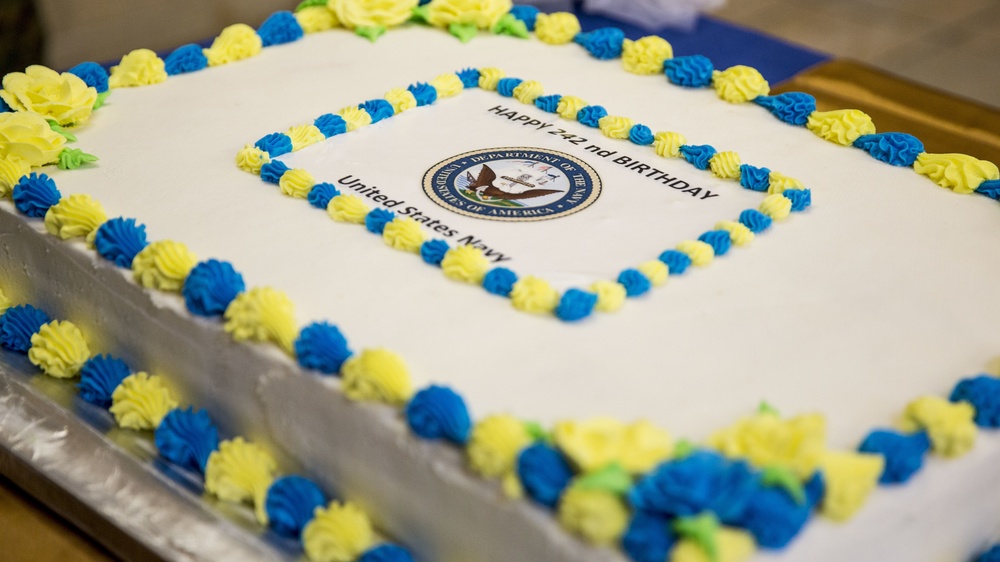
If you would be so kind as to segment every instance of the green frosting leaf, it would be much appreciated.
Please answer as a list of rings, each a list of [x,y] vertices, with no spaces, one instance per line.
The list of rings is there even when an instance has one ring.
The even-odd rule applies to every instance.
[[[528,38],[530,34],[524,21],[520,20],[508,13],[501,18],[493,28],[492,33],[500,35],[508,35],[520,38]]]
[[[524,421],[523,424],[525,430],[529,434],[533,441],[540,441],[548,443],[552,441],[552,434],[544,428],[540,423],[533,421]]]
[[[758,413],[763,414],[769,414],[780,417],[780,412],[766,401],[762,401],[758,408]]]
[[[80,149],[65,148],[59,155],[58,168],[65,170],[75,170],[86,164],[98,161],[98,157],[84,152]]]
[[[422,23],[429,24],[429,7],[426,5],[422,5],[413,8],[411,17],[411,21]]]
[[[368,39],[372,42],[374,42],[386,32],[386,28],[383,26],[365,26],[355,28],[355,33],[360,36]]]
[[[608,492],[618,495],[623,495],[630,489],[633,483],[631,475],[617,462],[613,462],[603,468],[578,477],[573,484],[574,487],[590,490],[596,490]]]
[[[328,3],[328,0],[304,0],[298,4],[294,11],[297,12],[306,8],[320,6],[326,7]]]
[[[776,465],[763,468],[761,481],[764,486],[781,488],[785,491],[800,505],[804,504],[806,500],[806,496],[804,487],[798,476],[786,467]]]
[[[51,130],[61,135],[66,138],[70,142],[75,142],[78,140],[76,136],[62,127],[55,120],[47,120],[50,126]]]
[[[711,512],[704,512],[696,516],[678,518],[674,524],[674,531],[679,535],[692,541],[701,547],[713,562],[718,561],[719,557],[717,538],[720,524],[716,516]]]
[[[673,455],[673,459],[682,459],[692,454],[696,448],[693,442],[686,439],[679,439],[674,446]]]
[[[467,24],[453,23],[448,26],[449,33],[458,38],[463,43],[469,42],[478,32],[478,27],[474,24]]]
[[[111,90],[106,90],[106,91],[98,94],[97,98],[93,107],[93,110],[97,110],[103,106],[106,100],[111,94]]]

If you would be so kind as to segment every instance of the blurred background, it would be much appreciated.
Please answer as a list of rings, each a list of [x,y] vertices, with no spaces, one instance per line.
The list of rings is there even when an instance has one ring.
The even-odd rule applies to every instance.
[[[691,3],[707,7],[718,6],[709,15],[843,58],[856,59],[898,75],[996,107],[1000,105],[1000,0],[727,0],[617,0],[636,11],[652,2]],[[257,25],[277,9],[293,9],[299,0],[0,0],[0,74],[23,69],[26,65],[39,62],[62,70],[84,60],[110,61],[137,47],[165,50],[187,43],[211,38],[226,25],[239,22]],[[534,0],[550,10],[564,8],[574,0]],[[606,0],[585,0],[608,5]]]

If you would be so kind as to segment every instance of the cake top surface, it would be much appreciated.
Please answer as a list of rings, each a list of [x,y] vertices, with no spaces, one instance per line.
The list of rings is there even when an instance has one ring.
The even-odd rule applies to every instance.
[[[1000,257],[969,242],[1000,232],[995,206],[982,197],[959,197],[905,168],[892,167],[778,121],[758,106],[727,104],[709,90],[688,90],[622,71],[618,63],[596,61],[581,49],[486,35],[462,46],[448,35],[411,27],[391,32],[373,44],[346,33],[318,34],[239,63],[174,78],[155,87],[117,90],[114,102],[81,137],[81,144],[102,158],[100,166],[68,173],[59,185],[64,193],[89,193],[103,202],[110,216],[138,216],[152,237],[184,241],[198,256],[227,258],[255,285],[278,287],[290,295],[302,320],[330,319],[361,345],[391,347],[409,360],[417,384],[443,381],[463,391],[476,412],[507,412],[542,421],[607,414],[624,419],[649,418],[679,435],[701,437],[766,400],[788,413],[818,411],[829,414],[832,440],[849,444],[912,397],[949,386],[955,374],[981,371],[997,335],[990,281],[1000,269]],[[660,130],[680,131],[694,144],[710,144],[799,179],[812,190],[814,206],[707,268],[678,278],[619,312],[571,325],[514,311],[508,301],[449,280],[419,260],[392,250],[365,230],[334,223],[325,214],[281,195],[233,165],[233,155],[248,142],[349,105],[467,66],[503,68],[510,77],[540,78],[547,91],[576,95]],[[559,273],[611,277],[759,203],[761,196],[682,163],[668,162],[686,180],[721,194],[709,200],[688,196],[543,131],[534,131],[489,111],[500,104],[581,135],[595,132],[491,92],[473,91],[423,107],[287,156],[288,165],[310,167],[318,181],[333,182],[350,175],[404,197],[426,213],[455,224],[514,256],[509,266],[523,274],[546,274],[546,259],[566,261]],[[569,153],[593,166],[604,183],[598,203],[571,217],[539,222],[507,223],[465,218],[435,205],[423,192],[420,173],[461,151],[522,145]],[[625,156],[656,164],[656,154],[622,140],[594,139]],[[576,218],[584,229],[606,234],[577,243],[563,239],[563,224]],[[594,267],[583,271],[566,254]]]

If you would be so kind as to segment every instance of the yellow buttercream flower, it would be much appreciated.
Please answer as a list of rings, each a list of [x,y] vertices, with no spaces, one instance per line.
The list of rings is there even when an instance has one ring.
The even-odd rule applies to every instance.
[[[225,323],[224,329],[236,341],[249,341],[260,342],[269,341],[276,344],[289,354],[293,353],[293,346],[297,331],[295,325],[293,303],[285,293],[269,287],[259,287],[240,294],[229,304],[224,314]]]
[[[25,162],[29,167],[39,167],[56,162],[66,143],[65,137],[54,132],[46,120],[37,114],[20,112],[0,113],[0,158],[10,161],[2,166],[1,183],[13,182],[11,188],[24,174],[12,177],[24,169]],[[11,160],[12,157],[21,161]]]
[[[572,96],[563,96],[557,105],[557,114],[566,119],[576,120],[577,115],[582,108],[588,105],[586,101],[578,97]]]
[[[283,194],[296,198],[306,198],[316,182],[311,173],[304,169],[297,168],[286,171],[279,180],[279,188]]]
[[[30,340],[31,344],[28,354],[30,362],[41,369],[45,374],[57,378],[71,378],[77,375],[84,364],[90,357],[90,351],[81,331],[73,323],[66,321],[53,321],[42,325],[38,332],[32,335]]]
[[[66,239],[77,237],[91,237],[99,226],[108,220],[101,204],[88,195],[82,194],[73,194],[62,199],[55,205],[49,208],[44,218],[45,229],[51,234]]]
[[[876,486],[884,468],[884,457],[880,455],[848,452],[826,452],[820,465],[826,485],[823,501],[820,510],[823,515],[837,521],[845,521],[851,518],[864,503],[871,492]]]
[[[788,189],[803,189],[804,185],[802,182],[794,178],[772,171],[769,175],[769,181],[768,194],[779,194]]]
[[[415,253],[419,253],[421,246],[424,241],[424,236],[420,226],[414,219],[406,217],[397,217],[385,225],[383,232],[383,239],[392,248],[403,251]]]
[[[560,302],[560,293],[545,280],[532,276],[527,276],[514,283],[510,296],[513,306],[519,310],[536,314],[552,313]]]
[[[914,163],[914,171],[929,178],[939,185],[961,194],[973,193],[984,181],[996,180],[1000,179],[1000,169],[992,162],[981,160],[965,154],[943,154],[921,153]]]
[[[606,491],[586,489],[572,486],[565,491],[559,502],[558,511],[558,519],[562,527],[593,545],[604,546],[615,544],[624,533],[628,525],[629,511],[623,500],[615,494]]]
[[[238,152],[236,159],[237,166],[242,170],[259,176],[261,167],[271,161],[270,157],[268,153],[252,145],[248,144]]]
[[[311,562],[354,562],[373,545],[375,537],[371,524],[366,514],[356,505],[349,503],[342,503],[334,501],[325,508],[317,508],[312,519],[303,530],[301,539],[306,555]]]
[[[681,242],[675,248],[689,257],[693,265],[698,266],[707,266],[714,260],[714,250],[712,246],[702,241],[690,240]]]
[[[395,114],[401,113],[417,106],[417,102],[413,94],[409,90],[401,88],[394,88],[386,93],[384,97],[392,106]]]
[[[167,79],[164,61],[157,56],[155,52],[148,49],[136,49],[125,55],[117,66],[112,67],[109,79],[110,88],[134,87],[150,85],[160,83]]]
[[[573,14],[568,12],[558,12],[550,14],[540,13],[536,19],[535,34],[539,40],[545,43],[556,45],[570,43],[581,32],[581,27],[577,17]]]
[[[231,440],[221,441],[218,449],[210,454],[205,469],[205,490],[224,501],[238,503],[247,502],[254,506],[258,521],[262,524],[266,524],[268,520],[266,512],[266,493],[275,478],[277,464],[271,455],[260,445],[245,441],[241,436]]]
[[[513,5],[511,0],[432,0],[428,5],[428,20],[432,25],[444,28],[453,24],[466,25],[475,25],[478,29],[490,30],[498,23],[500,19],[510,11]]]
[[[607,137],[615,139],[625,139],[629,138],[631,130],[635,123],[633,120],[626,117],[608,115],[600,119],[598,123],[600,131]]]
[[[759,207],[759,211],[776,221],[782,220],[786,218],[790,215],[792,204],[791,200],[781,194],[772,194],[765,198]]]
[[[741,223],[736,221],[721,221],[715,224],[715,229],[729,231],[731,243],[737,246],[743,246],[747,245],[753,241],[755,237],[754,233],[747,227]]]
[[[294,13],[295,18],[305,33],[310,34],[329,30],[337,26],[338,22],[334,13],[325,6],[310,6],[299,10]]]
[[[135,280],[144,287],[156,289],[163,291],[179,292],[183,286],[188,274],[197,263],[197,257],[182,243],[168,240],[153,242],[147,246],[135,256],[131,265]]]
[[[638,271],[646,277],[654,287],[661,286],[666,283],[669,276],[669,268],[661,260],[649,260],[641,264],[637,267]]]
[[[598,298],[594,309],[600,312],[611,313],[616,312],[622,308],[627,296],[627,292],[624,286],[614,281],[601,280],[593,283],[590,287],[590,291],[596,294]]]
[[[0,159],[0,197],[5,197],[11,194],[13,187],[19,183],[20,178],[30,173],[31,167],[29,163],[25,160],[16,156],[5,156]]]
[[[475,284],[481,284],[488,270],[490,262],[483,254],[481,249],[468,245],[462,245],[451,248],[446,252],[441,264],[444,275],[450,279]]]
[[[109,410],[120,427],[127,429],[142,430],[152,430],[157,428],[165,415],[177,407],[177,402],[161,377],[155,375],[151,376],[144,372],[138,372],[127,377],[117,386],[112,394],[112,405]]]
[[[464,88],[464,85],[460,78],[454,73],[446,73],[438,76],[429,83],[437,92],[438,98],[452,97],[462,92]]]
[[[876,128],[870,116],[862,111],[854,109],[852,110],[838,110],[823,112],[815,111],[808,117],[807,128],[819,137],[832,142],[846,146],[850,145],[861,135],[876,134]]]
[[[654,135],[654,141],[653,146],[655,153],[662,157],[673,157],[675,158],[680,156],[680,147],[686,143],[686,139],[682,134],[674,132],[659,132]]]
[[[357,106],[347,106],[336,113],[346,121],[346,131],[350,132],[360,128],[371,124],[372,120],[371,115],[364,110]]]
[[[709,162],[712,173],[716,176],[723,179],[739,179],[741,174],[740,170],[741,160],[737,152],[730,151],[719,152],[712,156]]]
[[[363,350],[363,351],[350,357],[342,366],[342,387],[345,394],[350,400],[376,402],[396,406],[403,406],[413,394],[412,383],[408,369],[402,358],[393,352],[383,349]]]
[[[467,25],[474,25],[480,29],[491,30],[503,16],[507,14],[513,6],[510,0],[433,0],[427,6],[427,20],[432,25],[439,27],[447,27],[452,24]]]
[[[293,151],[297,151],[301,149],[326,139],[325,135],[314,124],[304,124],[291,127],[286,133],[292,143]]]
[[[0,316],[9,308],[13,305],[12,301],[6,296],[2,290],[0,290]]]
[[[505,491],[509,496],[517,496],[519,485],[516,472],[516,464],[519,453],[532,443],[532,438],[521,421],[509,415],[500,414],[487,417],[476,423],[472,430],[466,451],[471,469],[483,477],[503,479]]]
[[[327,209],[328,214],[336,221],[357,224],[365,224],[365,218],[369,211],[368,207],[360,197],[354,195],[342,194],[332,198],[328,204]]]
[[[13,110],[35,113],[47,119],[52,119],[62,126],[77,125],[88,121],[98,96],[96,89],[88,86],[81,78],[68,72],[60,74],[44,66],[34,65],[28,67],[24,73],[12,72],[3,77],[0,96]]]
[[[592,472],[606,467],[612,463],[616,463],[629,472],[636,474],[647,472],[672,454],[672,440],[669,433],[643,419],[630,425],[609,417],[599,417],[584,422],[566,421],[556,424],[554,432],[555,444],[584,472]]]
[[[778,466],[790,469],[802,480],[810,478],[818,466],[826,450],[826,423],[823,416],[816,414],[804,415],[785,420],[773,412],[763,411],[753,416],[744,418],[727,428],[716,432],[710,438],[707,444],[728,457],[743,458],[759,468]]]
[[[972,449],[977,433],[977,428],[974,422],[975,410],[968,402],[953,403],[943,398],[932,396],[925,396],[914,400],[907,405],[900,423],[901,429],[908,432],[926,431],[930,439],[935,454],[952,458],[963,455]]]
[[[721,527],[716,536],[716,542],[717,556],[713,558],[701,545],[690,539],[683,539],[678,541],[670,553],[669,562],[743,562],[749,559],[754,553],[756,547],[753,535],[741,529],[726,527]]]
[[[210,47],[203,50],[210,66],[217,66],[245,59],[259,54],[263,47],[262,40],[253,28],[245,24],[234,24],[225,28],[215,39]]]
[[[394,27],[407,21],[410,17],[414,8],[418,5],[418,0],[329,0],[327,5],[330,10],[334,12],[338,20],[343,26],[351,29],[365,27]]]
[[[741,103],[753,100],[760,96],[768,94],[770,90],[768,84],[759,71],[749,66],[737,65],[722,71],[713,71],[713,85],[719,97],[731,103]]]
[[[626,71],[637,74],[662,74],[665,61],[673,57],[672,45],[660,36],[648,36],[635,41],[625,39],[622,45],[622,61]]]
[[[506,74],[498,68],[489,67],[480,69],[479,87],[484,90],[489,91],[495,91],[500,80],[506,77]]]

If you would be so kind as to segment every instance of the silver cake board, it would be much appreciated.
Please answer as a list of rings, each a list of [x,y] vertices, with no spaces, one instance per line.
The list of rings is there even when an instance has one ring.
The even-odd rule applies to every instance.
[[[262,533],[248,508],[219,503],[213,506],[201,496],[200,480],[157,459],[150,435],[117,428],[107,412],[76,397],[75,382],[57,380],[41,375],[25,356],[0,350],[0,473],[117,556],[126,560],[202,561],[294,560],[301,557],[301,548],[293,541]]]

